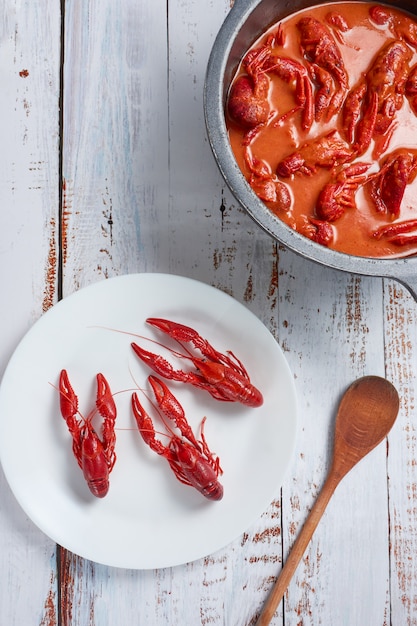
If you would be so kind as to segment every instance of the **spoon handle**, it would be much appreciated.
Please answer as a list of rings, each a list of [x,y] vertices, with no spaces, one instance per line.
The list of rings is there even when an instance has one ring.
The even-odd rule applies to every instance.
[[[294,543],[291,551],[269,596],[268,597],[256,624],[256,626],[267,626],[270,622],[275,612],[278,605],[282,599],[287,588],[304,553],[321,518],[334,491],[340,479],[330,474],[323,486],[297,538]]]

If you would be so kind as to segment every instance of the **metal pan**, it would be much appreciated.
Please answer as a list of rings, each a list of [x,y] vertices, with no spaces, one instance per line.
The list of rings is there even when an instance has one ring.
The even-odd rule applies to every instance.
[[[209,141],[219,168],[228,186],[238,201],[255,221],[268,233],[290,249],[304,257],[331,268],[356,274],[392,278],[403,284],[417,301],[417,257],[383,259],[359,257],[338,252],[322,246],[299,234],[274,215],[268,209],[252,190],[239,169],[229,143],[225,120],[224,107],[230,82],[243,55],[254,42],[269,26],[296,11],[318,4],[317,0],[236,0],[221,28],[213,46],[208,64],[204,92],[204,112]],[[383,3],[405,10],[417,16],[416,0],[387,0]]]

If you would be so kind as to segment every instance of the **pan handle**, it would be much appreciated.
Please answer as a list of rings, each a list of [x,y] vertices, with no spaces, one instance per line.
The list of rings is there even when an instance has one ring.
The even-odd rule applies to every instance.
[[[409,292],[416,302],[417,302],[417,276],[415,275],[410,275],[412,276],[407,276],[407,278],[401,278],[393,276],[392,278],[397,281],[405,287]]]

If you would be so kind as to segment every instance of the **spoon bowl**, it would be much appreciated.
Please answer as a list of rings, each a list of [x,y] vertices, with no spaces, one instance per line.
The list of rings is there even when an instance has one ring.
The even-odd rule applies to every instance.
[[[268,626],[304,553],[334,491],[343,477],[387,436],[396,419],[399,408],[399,398],[395,387],[386,379],[376,376],[366,376],[352,383],[345,393],[340,403],[336,419],[334,439],[333,461],[325,483],[297,539],[256,623],[256,626]]]
[[[376,376],[367,376],[352,383],[341,400],[337,414],[334,438],[333,463],[331,473],[337,473],[341,478],[356,464],[384,439],[396,420],[399,407],[399,398],[395,387],[386,379]]]

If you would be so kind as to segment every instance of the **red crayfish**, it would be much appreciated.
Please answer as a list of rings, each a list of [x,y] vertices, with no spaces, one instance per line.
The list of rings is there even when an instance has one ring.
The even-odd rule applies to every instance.
[[[245,150],[245,162],[250,172],[249,184],[258,197],[263,201],[271,203],[277,210],[288,211],[291,207],[292,200],[288,187],[282,182],[273,176],[270,166],[264,161],[253,156],[248,145]]]
[[[328,221],[316,219],[311,217],[308,219],[308,223],[304,230],[304,235],[319,244],[323,246],[327,247],[331,245],[334,239],[334,231],[332,225]]]
[[[412,57],[411,49],[401,40],[399,41],[390,41],[382,48],[364,77],[357,86],[353,88],[346,98],[343,113],[343,124],[347,139],[350,143],[354,142],[354,149],[357,154],[363,154],[368,148],[372,139],[379,137],[383,138],[382,146],[378,148],[376,156],[382,153],[386,148],[396,113],[402,106],[407,82],[410,70],[409,62]]]
[[[367,181],[365,173],[371,165],[367,163],[356,163],[346,167],[339,172],[332,181],[326,184],[319,194],[316,206],[316,211],[317,215],[320,219],[332,222],[340,218],[348,208],[356,208],[355,198],[355,194],[361,184]]]
[[[270,114],[270,105],[268,99],[270,84],[269,79],[262,70],[262,65],[269,52],[269,46],[263,46],[260,48],[249,52],[243,61],[243,66],[247,73],[240,76],[233,84],[228,99],[228,110],[231,118],[246,129],[253,130],[267,122]]]
[[[223,486],[218,482],[218,477],[222,472],[219,459],[211,453],[204,436],[205,417],[201,425],[201,441],[197,441],[187,420],[182,406],[164,383],[153,375],[148,378],[158,406],[162,415],[172,421],[181,433],[181,437],[175,434],[164,420],[164,425],[170,433],[170,443],[166,446],[155,438],[156,432],[151,418],[144,409],[140,402],[136,392],[132,394],[132,409],[140,434],[147,445],[158,454],[166,458],[177,479],[182,483],[196,488],[202,495],[211,500],[220,500],[223,496]]]
[[[316,120],[320,119],[325,111],[328,121],[339,109],[343,101],[348,85],[348,77],[340,50],[328,27],[318,20],[310,16],[305,16],[296,24],[300,34],[300,45],[306,58],[311,65],[312,74],[319,86],[316,98]]]
[[[200,351],[204,358],[199,358],[187,351],[187,354],[173,353],[181,358],[185,358],[191,361],[197,371],[186,372],[179,370],[175,370],[165,358],[147,351],[142,348],[135,343],[130,344],[137,356],[159,375],[172,380],[189,383],[210,393],[215,399],[223,401],[236,401],[252,407],[260,407],[264,401],[261,393],[251,382],[248,374],[243,365],[232,352],[228,351],[227,354],[222,354],[212,346],[192,328],[169,320],[157,318],[148,318],[146,322],[168,335],[180,343],[191,343],[196,349]]]
[[[412,68],[408,77],[405,88],[405,93],[409,101],[410,106],[416,116],[417,116],[417,64],[412,67]]]
[[[337,11],[331,11],[327,13],[325,18],[327,23],[334,29],[334,33],[340,43],[344,44],[345,42],[343,36],[341,35],[342,31],[344,33],[350,30],[350,27],[345,18]]]
[[[78,410],[78,399],[69,381],[67,372],[64,368],[61,372],[59,381],[60,407],[61,413],[66,422],[73,439],[72,449],[75,457],[82,471],[92,494],[97,497],[102,498],[109,492],[109,475],[112,470],[116,460],[116,456],[114,451],[116,439],[114,426],[117,413],[116,407],[107,381],[101,372],[97,374],[97,390],[96,407],[84,418]],[[92,424],[93,418],[97,412],[103,417],[102,434],[102,439],[99,438]],[[76,417],[77,413],[81,417],[81,421]]]
[[[294,85],[296,106],[290,111],[284,114],[281,121],[301,109],[303,111],[301,124],[303,129],[307,130],[311,127],[313,120],[313,104],[312,89],[307,70],[305,66],[291,58],[274,55],[272,51],[274,44],[282,44],[282,32],[279,28],[277,33],[270,36],[264,45],[248,52],[243,61],[242,65],[246,72],[237,78],[232,85],[228,100],[228,110],[231,118],[243,127],[250,129],[244,143],[249,143],[256,133],[258,127],[266,123],[270,116],[270,104],[268,99],[270,88],[270,80],[268,73],[274,74],[286,83]]]
[[[281,117],[281,122],[299,110],[302,110],[301,126],[304,130],[308,130],[312,126],[314,115],[314,108],[312,88],[306,67],[296,60],[286,57],[279,56],[271,54],[264,62],[265,71],[275,74],[282,80],[288,84],[295,83],[295,100],[296,106]]]
[[[393,36],[397,39],[402,39],[413,47],[417,48],[417,23],[405,15],[394,14],[387,6],[374,5],[370,8],[369,13],[372,20],[379,25],[387,25]]]
[[[381,213],[387,213],[393,218],[398,217],[400,212],[401,204],[405,191],[407,185],[414,181],[417,175],[417,151],[403,148],[399,148],[387,156],[378,174],[374,176],[370,184],[370,195],[375,204],[377,211]]]
[[[409,244],[415,244],[417,241],[417,219],[412,219],[401,222],[397,222],[390,224],[384,225],[373,231],[372,236],[376,239],[386,238],[395,245],[402,246]]]
[[[304,144],[297,150],[282,160],[277,167],[277,175],[284,177],[289,177],[297,172],[309,175],[315,173],[317,167],[324,168],[332,168],[351,160],[353,153],[349,146],[337,136],[337,131],[332,131],[327,134]]]

